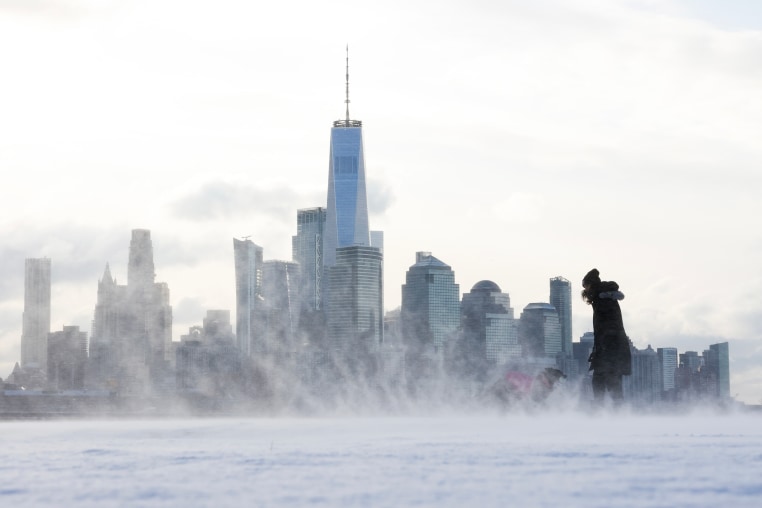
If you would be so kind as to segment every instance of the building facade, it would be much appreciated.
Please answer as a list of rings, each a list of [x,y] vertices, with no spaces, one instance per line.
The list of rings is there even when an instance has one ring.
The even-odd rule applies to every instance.
[[[554,306],[547,303],[530,303],[523,309],[519,322],[519,338],[522,348],[523,356],[531,358],[538,358],[543,357],[554,358],[562,352],[561,326],[558,314]]]
[[[518,325],[514,317],[514,312],[510,304],[510,295],[503,293],[498,285],[488,279],[475,283],[469,293],[463,293],[461,305],[461,331],[448,362],[455,373],[476,381],[483,381],[490,368],[513,358],[518,358],[522,355],[518,337]]]
[[[673,397],[676,389],[676,373],[678,366],[678,348],[670,347],[665,348],[657,348],[657,355],[660,363],[662,384],[661,389],[663,397],[669,399]]]
[[[570,358],[573,356],[572,345],[572,314],[571,291],[571,284],[567,279],[560,277],[550,278],[550,297],[549,302],[555,309],[557,313],[560,326],[561,338],[561,352],[565,357]]]
[[[302,312],[306,313],[322,310],[323,262],[323,242],[326,219],[326,209],[321,207],[297,210],[297,234],[292,237],[292,259],[300,265],[300,282],[301,288],[300,295]]]
[[[22,324],[21,349],[21,369],[36,369],[45,374],[47,370],[47,342],[50,331],[51,311],[51,260],[47,258],[30,258],[25,260],[25,282],[24,305]]]
[[[349,112],[349,63],[347,54],[346,81],[346,113],[344,119],[335,121],[331,130],[329,162],[329,170],[324,247],[323,252],[324,265],[328,267],[335,265],[337,255],[336,249],[351,246],[371,246],[367,203],[362,122],[358,120],[351,120]]]
[[[384,318],[383,309],[383,257],[378,248],[364,246],[340,247],[336,252],[336,262],[328,271],[328,301],[326,305],[326,315],[328,338],[331,349],[341,354],[350,354],[354,351],[376,352],[383,341]]]
[[[709,390],[709,393],[721,399],[730,399],[729,364],[729,346],[728,342],[721,343],[710,345],[708,350],[704,352],[705,362],[705,369],[708,370],[710,375],[714,377],[715,382]]]
[[[258,337],[261,337],[263,316],[262,301],[262,283],[263,249],[247,238],[241,240],[233,238],[234,252],[235,280],[236,296],[236,339],[238,347],[245,356],[251,356]]]
[[[79,390],[84,388],[86,363],[88,358],[87,343],[87,333],[80,330],[78,326],[64,326],[62,330],[50,333],[48,339],[48,370],[47,374],[48,386],[55,390]]]
[[[176,360],[176,387],[180,395],[190,394],[222,400],[242,394],[246,389],[246,374],[240,351],[235,345],[229,310],[208,310],[202,326],[190,327],[188,334],[182,336],[175,350]]]
[[[299,263],[285,261],[269,260],[263,263],[262,276],[262,303],[264,315],[262,345],[261,349],[267,353],[290,353],[295,351],[298,346],[299,290]]]
[[[427,252],[417,252],[416,263],[409,268],[406,274],[406,281],[402,287],[401,322],[403,337],[408,348],[423,348],[430,349],[435,353],[441,353],[446,342],[457,329],[460,323],[460,300],[459,285],[455,283],[454,271],[449,266]]]
[[[400,313],[401,334],[406,348],[406,362],[410,374],[417,377],[426,377],[431,375],[433,370],[442,360],[446,342],[453,339],[460,324],[460,302],[459,285],[455,283],[454,273],[449,266],[427,252],[416,252],[416,263],[409,268],[406,274],[406,281],[403,285]]]
[[[97,385],[132,394],[142,394],[161,387],[167,379],[169,367],[168,356],[171,348],[172,308],[169,303],[169,289],[167,284],[155,282],[152,244],[149,230],[132,230],[132,239],[130,243],[127,285],[119,285],[112,276],[108,264],[98,285],[98,293],[91,336],[90,351],[91,380]]]
[[[626,399],[638,405],[648,406],[660,401],[662,398],[662,371],[657,352],[649,345],[645,350],[641,350],[631,347],[632,351],[632,375],[623,377],[623,388]]]

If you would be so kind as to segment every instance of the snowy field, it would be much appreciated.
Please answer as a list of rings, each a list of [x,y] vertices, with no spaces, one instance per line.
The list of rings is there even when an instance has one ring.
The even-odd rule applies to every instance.
[[[577,413],[523,415],[519,416],[470,416],[303,418],[6,421],[0,423],[2,451],[0,466],[0,506],[180,506],[313,506],[560,507],[725,507],[762,507],[762,414],[661,416],[627,414],[587,416]]]

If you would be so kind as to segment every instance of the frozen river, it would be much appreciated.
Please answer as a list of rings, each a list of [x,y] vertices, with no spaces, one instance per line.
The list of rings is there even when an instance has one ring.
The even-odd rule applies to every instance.
[[[643,416],[630,414],[586,416],[576,413],[523,416],[467,416],[316,418],[243,418],[217,419],[0,421],[3,459],[0,465],[0,506],[216,506],[413,506],[490,507],[505,506],[592,507],[762,506],[762,415],[746,414],[733,415]]]

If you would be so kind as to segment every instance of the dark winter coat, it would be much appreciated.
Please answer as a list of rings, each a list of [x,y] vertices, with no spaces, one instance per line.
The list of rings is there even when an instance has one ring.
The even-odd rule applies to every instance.
[[[597,373],[620,375],[631,375],[631,357],[630,344],[624,328],[619,301],[624,299],[624,294],[620,292],[618,284],[612,281],[603,281],[597,287],[591,303],[593,310],[594,347],[590,359],[590,369]]]

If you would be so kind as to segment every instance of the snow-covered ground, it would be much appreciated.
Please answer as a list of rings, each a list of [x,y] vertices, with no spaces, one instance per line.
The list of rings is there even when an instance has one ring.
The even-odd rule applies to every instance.
[[[588,415],[573,412],[524,415],[310,418],[275,418],[9,421],[1,422],[0,506],[181,506],[372,506],[501,507],[505,506],[592,507],[657,506],[762,507],[762,414],[658,416],[627,413]]]

